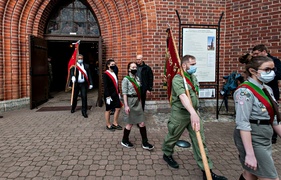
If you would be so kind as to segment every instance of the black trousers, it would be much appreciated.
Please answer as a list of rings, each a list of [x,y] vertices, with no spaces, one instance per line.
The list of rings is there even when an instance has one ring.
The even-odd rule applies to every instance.
[[[72,108],[72,110],[76,110],[75,109],[77,105],[77,100],[79,92],[79,91],[81,92],[82,106],[82,114],[83,112],[86,113],[87,111],[87,94],[88,86],[87,82],[83,82],[85,83],[75,83],[73,99]]]

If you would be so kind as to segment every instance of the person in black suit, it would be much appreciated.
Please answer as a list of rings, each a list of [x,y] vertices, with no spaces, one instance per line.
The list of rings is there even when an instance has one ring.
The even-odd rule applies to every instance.
[[[80,91],[81,92],[82,106],[82,115],[86,118],[88,118],[87,111],[87,91],[88,89],[92,89],[93,87],[92,79],[90,69],[88,64],[83,63],[83,55],[79,54],[78,56],[78,60],[76,66],[76,73],[74,74],[75,67],[71,68],[70,72],[72,83],[75,83],[74,88],[74,93],[72,106],[71,113],[74,113],[77,105],[77,100],[79,92]]]
[[[120,111],[122,104],[120,100],[120,92],[118,84],[118,79],[114,71],[116,67],[115,61],[113,59],[109,59],[106,63],[106,69],[103,75],[104,91],[104,99],[106,103],[105,119],[106,121],[106,129],[112,131],[118,130],[122,130],[122,128],[118,123],[118,119]],[[110,122],[110,110],[115,109],[114,115],[114,119],[112,125]]]

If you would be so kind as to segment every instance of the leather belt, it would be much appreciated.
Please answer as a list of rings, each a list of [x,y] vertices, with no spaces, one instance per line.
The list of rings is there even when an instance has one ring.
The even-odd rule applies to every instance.
[[[250,120],[249,122],[253,124],[264,125],[269,125],[270,123],[270,121],[268,120]]]
[[[131,95],[127,94],[127,97],[139,97],[136,95]]]

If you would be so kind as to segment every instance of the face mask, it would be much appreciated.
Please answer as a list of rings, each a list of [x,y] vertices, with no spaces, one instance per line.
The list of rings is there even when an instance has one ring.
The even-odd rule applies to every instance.
[[[273,80],[275,76],[275,72],[272,70],[268,75],[266,72],[262,72],[261,71],[260,76],[257,77],[261,82],[266,83],[267,83]]]
[[[136,69],[132,69],[131,72],[134,76],[137,72],[137,70]]]
[[[83,60],[79,59],[78,62],[79,64],[83,63]]]
[[[196,72],[197,68],[195,65],[190,66],[190,69],[187,70],[187,73],[192,74]]]
[[[114,65],[115,66],[110,66],[110,69],[114,70],[116,66]]]

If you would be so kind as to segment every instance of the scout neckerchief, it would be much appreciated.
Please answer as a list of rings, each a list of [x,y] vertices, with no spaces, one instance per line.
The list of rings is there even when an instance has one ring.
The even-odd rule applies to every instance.
[[[264,91],[254,84],[250,82],[245,81],[245,82],[239,85],[238,88],[244,87],[249,89],[258,99],[261,103],[263,103],[267,110],[270,116],[270,123],[272,123],[274,118],[274,110],[271,103],[269,98],[268,98],[264,92]]]
[[[185,79],[187,83],[188,84],[189,84],[194,92],[198,95],[198,91],[199,91],[198,85],[196,85],[194,86],[191,80],[191,78],[189,74],[185,72],[184,73]],[[181,73],[180,72],[176,73],[179,74],[181,77]]]
[[[76,67],[84,77],[86,80],[88,84],[89,87],[90,83],[86,72],[85,69],[81,68],[81,67],[78,63],[78,67],[77,65]]]
[[[139,84],[137,83],[135,79],[130,77],[131,76],[125,76],[125,78],[127,78],[132,84],[137,94],[138,98],[139,101],[140,99],[140,92],[141,92]]]
[[[113,83],[115,87],[117,94],[119,94],[118,85],[115,78],[111,75],[109,71],[106,70],[105,73],[106,74],[109,76]],[[123,105],[121,101],[120,100],[121,108]]]

